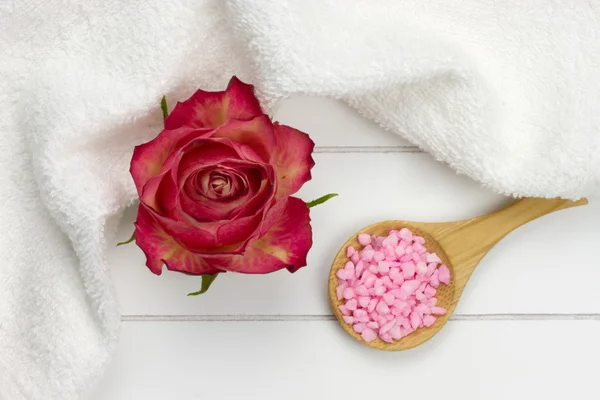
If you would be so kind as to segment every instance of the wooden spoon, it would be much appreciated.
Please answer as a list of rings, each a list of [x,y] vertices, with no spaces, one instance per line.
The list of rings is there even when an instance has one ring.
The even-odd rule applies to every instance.
[[[348,247],[352,246],[356,249],[362,248],[357,239],[358,233],[352,236],[342,247],[334,259],[329,276],[329,297],[334,312],[339,322],[350,335],[361,342],[380,350],[395,351],[410,349],[427,341],[442,329],[453,312],[468,281],[475,268],[488,251],[507,234],[528,222],[558,210],[588,204],[587,200],[572,201],[559,199],[523,198],[502,209],[489,214],[466,220],[444,223],[430,223],[403,221],[385,221],[368,226],[359,232],[380,236],[387,236],[390,230],[399,230],[404,227],[408,228],[415,234],[425,238],[425,246],[429,252],[435,252],[448,267],[451,274],[451,282],[447,285],[441,284],[437,290],[438,306],[447,309],[447,314],[438,317],[435,323],[430,328],[421,328],[393,343],[386,343],[379,338],[369,343],[364,342],[361,336],[354,331],[351,325],[344,322],[338,306],[343,304],[343,300],[338,300],[336,294],[337,280],[336,271],[344,266],[348,260],[346,253]]]

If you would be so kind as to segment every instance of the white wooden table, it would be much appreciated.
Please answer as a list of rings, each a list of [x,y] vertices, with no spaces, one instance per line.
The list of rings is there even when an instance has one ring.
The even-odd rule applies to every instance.
[[[207,294],[188,298],[186,293],[198,290],[201,279],[166,271],[159,278],[146,270],[143,254],[134,244],[112,249],[109,259],[123,314],[121,341],[115,358],[93,400],[134,400],[255,399],[259,400],[356,399],[434,398],[457,399],[550,399],[599,398],[597,377],[600,352],[600,201],[591,200],[590,205],[558,212],[518,229],[497,245],[476,270],[453,317],[441,333],[425,345],[406,352],[388,353],[374,350],[351,339],[334,321],[327,299],[327,276],[333,256],[349,235],[368,224],[387,219],[446,221],[476,216],[505,204],[507,199],[456,173],[430,156],[364,119],[341,103],[326,99],[294,98],[281,103],[274,118],[310,133],[317,145],[313,178],[298,195],[307,201],[333,191],[341,196],[311,210],[315,243],[309,255],[308,266],[292,275],[285,271],[263,276],[221,275]],[[135,210],[128,210],[116,239],[123,240],[130,236]]]

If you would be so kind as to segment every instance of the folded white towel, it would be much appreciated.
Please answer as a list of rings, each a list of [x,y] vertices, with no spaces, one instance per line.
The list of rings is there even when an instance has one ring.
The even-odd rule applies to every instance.
[[[115,229],[120,210],[135,198],[135,190],[127,169],[133,146],[154,137],[161,127],[161,114],[157,104],[164,93],[171,102],[185,98],[197,88],[221,90],[232,75],[255,84],[266,108],[294,92],[344,99],[361,113],[415,143],[454,168],[505,194],[576,197],[600,193],[600,78],[600,8],[592,2],[575,1],[467,0],[456,2],[437,0],[272,0],[80,0],[14,0],[0,4],[0,213],[0,248],[5,257],[0,273],[0,400],[76,399],[94,387],[115,346],[120,318],[105,261],[105,248]]]

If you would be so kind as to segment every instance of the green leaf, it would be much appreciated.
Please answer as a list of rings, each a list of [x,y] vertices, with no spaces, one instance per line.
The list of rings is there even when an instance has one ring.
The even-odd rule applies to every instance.
[[[123,245],[128,244],[134,241],[135,239],[135,237],[133,233],[132,236],[126,241],[121,242],[117,243],[116,247]]]
[[[218,274],[208,275],[201,275],[202,278],[201,289],[200,291],[189,293],[188,296],[196,296],[204,293],[208,290],[215,279],[217,278]]]
[[[318,205],[323,203],[334,197],[338,196],[338,194],[336,193],[331,193],[314,200],[307,203],[308,208],[311,208]]]
[[[167,117],[169,113],[168,114],[168,109],[167,105],[166,98],[164,95],[161,100],[161,108],[163,115],[163,119],[164,121]]]

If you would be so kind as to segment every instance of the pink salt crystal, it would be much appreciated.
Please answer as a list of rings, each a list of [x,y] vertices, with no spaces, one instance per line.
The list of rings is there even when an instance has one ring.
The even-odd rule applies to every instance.
[[[382,296],[382,298],[387,305],[389,306],[393,305],[396,299],[395,299],[394,295],[388,292]]]
[[[396,246],[395,249],[395,255],[399,258],[405,255],[405,247],[401,246]]]
[[[418,301],[422,302],[427,300],[427,297],[421,291],[417,290],[415,293],[415,296]]]
[[[343,297],[343,291],[346,287],[347,286],[343,284],[339,284],[336,288],[336,296],[338,300],[341,300]]]
[[[406,329],[412,329],[411,324],[408,318],[403,316],[403,317],[398,320],[397,321],[399,326],[400,326]]]
[[[380,251],[376,251],[373,256],[373,260],[377,262],[383,261],[385,257],[384,253]]]
[[[360,255],[360,259],[364,261],[370,262],[373,258],[375,251],[372,249],[368,249],[364,248],[366,249],[361,250]]]
[[[336,275],[340,280],[344,280],[348,279],[349,276],[348,271],[347,271],[344,269],[338,269],[336,273]]]
[[[401,330],[400,326],[396,325],[389,330],[389,333],[393,339],[398,340],[402,338]]]
[[[435,296],[436,292],[437,292],[436,289],[429,285],[426,286],[424,293],[427,298],[430,299],[434,296]]]
[[[437,267],[437,263],[428,263],[427,266],[427,270],[426,277],[430,277],[436,269]]]
[[[416,266],[414,262],[410,261],[411,262],[402,263],[401,268],[402,266],[402,272],[405,279],[410,278],[414,276],[416,270]]]
[[[383,283],[383,286],[387,288],[388,289],[390,289],[394,288],[394,285],[389,277],[390,276],[383,276],[381,279]]]
[[[386,248],[385,246],[384,253],[385,255],[387,260],[394,260],[396,259],[396,255],[395,250],[392,246],[387,246]]]
[[[366,342],[370,342],[376,339],[377,337],[377,335],[374,330],[370,329],[371,328],[367,328],[363,330],[361,335],[364,341]]]
[[[433,307],[437,305],[437,300],[438,302],[437,298],[433,297],[429,299],[426,304],[430,307]]]
[[[440,263],[442,262],[440,258],[438,257],[436,253],[429,253],[427,256],[427,261],[431,263],[432,262]]]
[[[353,328],[356,333],[362,333],[366,328],[366,324],[362,323],[357,323],[353,325]]]
[[[437,288],[439,285],[439,270],[435,270],[434,272],[429,279],[429,283],[432,287]]]
[[[382,300],[380,301],[379,301],[376,307],[377,312],[380,314],[387,314],[391,311],[390,310],[387,304]]]
[[[399,239],[395,234],[391,234],[385,238],[382,242],[382,246],[385,247],[391,246],[392,247],[396,247],[398,244]]]
[[[417,329],[421,323],[421,319],[418,314],[419,313],[413,312],[410,315],[410,320],[411,326],[413,329]]]
[[[433,306],[435,307],[431,307],[431,314],[439,315],[443,315],[446,313],[446,309],[441,307]]]
[[[343,315],[350,315],[350,311],[347,307],[346,305],[341,305],[338,307],[340,311],[341,311]]]
[[[378,272],[383,275],[386,274],[388,274],[390,269],[389,265],[389,261],[379,261],[378,266]]]
[[[356,252],[357,251],[353,248],[355,247],[349,246],[347,249],[347,257],[349,258],[353,256]]]
[[[350,259],[355,265],[360,259],[360,254],[357,252],[351,256]]]
[[[411,254],[405,254],[399,258],[399,261],[403,263],[412,261],[412,257]]]
[[[420,253],[424,253],[426,252],[426,248],[421,244],[417,242],[416,242],[412,244],[413,248],[413,251],[420,254]]]
[[[372,272],[365,268],[365,269],[361,277],[361,282],[364,282],[369,276],[374,275]],[[366,268],[366,265],[365,266]]]
[[[393,339],[390,333],[388,332],[384,333],[386,334],[380,334],[380,338],[384,341],[388,343],[393,343]]]
[[[405,282],[401,285],[401,289],[405,291],[409,294],[413,294],[420,284],[421,282],[417,280],[409,280]]]
[[[421,282],[421,283],[418,288],[417,290],[421,292],[423,292],[427,286],[427,282]]]
[[[374,288],[374,294],[378,296],[382,296],[385,292],[386,293],[387,288],[383,286],[376,288]]]
[[[375,321],[371,321],[367,323],[367,327],[373,329],[378,329],[379,327],[378,323]]]
[[[372,288],[377,277],[374,275],[368,275],[364,280],[363,284],[364,284],[366,288]]]
[[[416,265],[416,271],[417,275],[423,277],[426,275],[427,271],[427,265],[423,262],[418,262]]]
[[[369,313],[370,319],[373,321],[379,321],[380,317],[378,313],[376,311],[372,311],[374,312]]]
[[[416,305],[415,309],[421,316],[425,314],[431,314],[431,310],[430,307],[429,307],[423,303]]]
[[[388,322],[387,318],[384,317],[386,316],[380,315],[377,317],[377,321],[380,327],[384,325]]]
[[[362,296],[358,297],[358,304],[359,304],[361,308],[367,308],[370,300],[370,296]]]
[[[394,306],[393,305],[390,309],[391,314],[395,316],[397,316],[401,315],[401,309]]]
[[[408,229],[407,228],[403,228],[399,231],[399,235],[401,239],[408,241],[412,241],[413,237],[413,236],[412,232]]]
[[[368,269],[371,273],[376,274],[379,272],[376,264],[371,264]]]
[[[354,298],[355,294],[353,289],[350,287],[348,287],[343,290],[343,297],[347,300]]]
[[[377,278],[374,283],[374,287],[377,288],[382,287],[383,285],[383,281],[379,278]]]
[[[402,316],[407,317],[409,316],[412,311],[412,306],[411,308],[408,304],[402,311]]]
[[[384,238],[385,237],[372,235],[371,238],[372,242],[372,246],[377,247],[381,247],[381,244]]]
[[[353,324],[354,320],[355,319],[351,316],[346,316],[345,314],[342,318],[344,321],[345,322],[349,324]]]
[[[358,261],[355,266],[355,274],[356,278],[361,278],[362,274],[364,270],[364,265],[363,261]]]
[[[405,308],[407,304],[403,301],[399,299],[396,299],[394,302],[394,307],[399,308],[397,309],[401,310]]]
[[[441,265],[438,271],[439,271],[438,277],[439,275],[439,281],[445,284],[449,284],[450,278],[450,274],[449,270],[446,265]]]
[[[348,310],[353,311],[357,309],[357,306],[358,304],[356,299],[352,299],[348,301],[345,304]]]
[[[355,321],[362,323],[367,323],[370,321],[370,317],[369,316],[365,310],[356,310],[353,315],[355,319]],[[355,313],[359,311],[364,311],[364,313],[358,314]]]
[[[405,248],[405,254],[407,255],[411,255],[412,258],[413,249],[412,245],[410,245]]]
[[[378,302],[378,299],[374,298],[372,298],[369,302],[368,306],[367,307],[368,312],[371,313],[374,311]]]
[[[430,315],[425,315],[423,318],[423,323],[425,327],[429,327],[431,326],[435,323],[436,319],[434,316]]]
[[[412,259],[414,263],[418,263],[421,262],[421,257],[419,253],[413,252],[412,255]]]
[[[411,297],[408,301],[407,299],[407,303],[410,307],[414,307],[416,304],[416,300],[412,298]]]
[[[359,284],[354,290],[357,295],[362,296],[368,296],[368,292],[366,286],[362,284]]]
[[[397,320],[393,319],[391,320],[390,320],[380,328],[379,333],[381,334],[386,332],[393,328]]]
[[[422,245],[426,244],[425,243],[425,239],[423,237],[419,236],[413,236],[413,241]]]
[[[364,233],[362,233],[358,235],[358,241],[362,246],[366,246],[370,244],[371,244],[371,235]]]
[[[401,332],[403,336],[407,336],[408,335],[414,331],[412,328],[412,327],[408,328],[401,328]]]
[[[399,291],[397,296],[396,297],[401,300],[406,300],[408,299],[410,295],[406,290],[401,287]],[[402,285],[404,285],[405,281]]]

